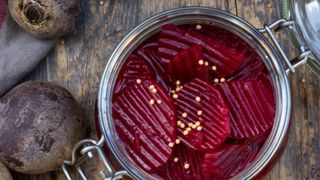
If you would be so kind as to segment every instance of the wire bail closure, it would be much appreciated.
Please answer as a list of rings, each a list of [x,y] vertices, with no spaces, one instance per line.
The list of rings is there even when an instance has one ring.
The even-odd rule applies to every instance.
[[[93,158],[94,155],[93,152],[96,152],[100,160],[104,166],[106,170],[105,172],[100,170],[100,174],[103,180],[117,180],[121,179],[125,176],[131,177],[130,176],[127,172],[128,171],[121,171],[115,172],[111,165],[109,164],[105,155],[102,149],[102,147],[104,144],[105,140],[104,136],[101,136],[100,140],[98,142],[92,139],[85,139],[78,142],[74,147],[72,151],[72,159],[70,160],[64,160],[63,164],[62,165],[62,170],[65,176],[68,180],[72,180],[71,176],[69,172],[68,168],[72,167],[76,169],[78,173],[83,180],[87,180],[88,179],[84,172],[81,168],[80,166],[84,161],[87,158]]]
[[[311,51],[303,46],[302,40],[300,38],[298,34],[294,33],[294,36],[298,42],[300,46],[299,50],[300,54],[295,58],[291,62],[281,47],[275,36],[274,32],[276,32],[284,28],[295,29],[295,21],[292,20],[280,19],[268,25],[264,25],[264,28],[258,30],[262,33],[267,33],[271,39],[273,43],[277,49],[280,55],[285,62],[287,64],[288,68],[286,71],[287,75],[290,72],[295,73],[295,68],[301,65],[306,63],[311,54]],[[297,31],[292,31],[295,32]]]

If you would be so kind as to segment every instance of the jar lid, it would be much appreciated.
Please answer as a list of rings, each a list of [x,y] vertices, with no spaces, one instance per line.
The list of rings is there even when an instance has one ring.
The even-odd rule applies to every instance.
[[[310,49],[314,59],[307,64],[316,72],[320,72],[320,17],[320,0],[283,0],[283,9],[285,19],[290,19],[294,20],[296,24],[296,28],[291,30],[296,31],[292,34],[297,34],[302,41],[297,44],[299,49],[304,48]]]

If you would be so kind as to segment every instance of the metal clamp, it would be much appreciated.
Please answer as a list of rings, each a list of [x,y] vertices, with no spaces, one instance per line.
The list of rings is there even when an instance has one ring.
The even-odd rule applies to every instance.
[[[275,36],[274,32],[278,31],[284,28],[295,29],[295,22],[291,20],[281,19],[278,20],[269,25],[264,25],[264,28],[258,30],[262,33],[267,33],[271,39],[273,43],[279,52],[281,56],[289,68],[290,69],[286,70],[287,74],[291,71],[293,73],[295,73],[295,68],[305,63],[309,57],[311,53],[310,50],[306,49],[303,45],[300,45],[300,50],[299,48],[300,54],[293,60],[295,61],[291,62],[284,52],[277,40]],[[299,43],[301,40],[297,34],[295,34],[295,37]]]
[[[92,139],[85,139],[78,142],[74,147],[72,153],[72,159],[70,160],[65,160],[62,165],[62,170],[64,174],[68,180],[72,180],[71,176],[68,169],[72,167],[76,169],[78,173],[83,180],[87,180],[88,179],[84,172],[81,168],[80,166],[84,161],[87,158],[93,158],[94,154],[93,152],[96,152],[99,158],[103,164],[107,172],[101,171],[100,170],[100,174],[103,180],[117,180],[121,179],[125,176],[131,176],[126,172],[128,171],[121,171],[115,172],[114,170],[108,162],[106,157],[102,149],[105,140],[103,136],[102,136],[98,142]]]

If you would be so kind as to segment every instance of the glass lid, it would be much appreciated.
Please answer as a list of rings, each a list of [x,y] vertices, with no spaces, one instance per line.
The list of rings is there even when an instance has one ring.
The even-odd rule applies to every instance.
[[[299,42],[299,49],[303,48],[310,49],[314,57],[312,61],[307,62],[310,67],[316,72],[320,72],[320,0],[283,0],[283,9],[285,19],[291,19],[295,21],[296,27],[293,34],[298,34],[302,41],[303,42]]]

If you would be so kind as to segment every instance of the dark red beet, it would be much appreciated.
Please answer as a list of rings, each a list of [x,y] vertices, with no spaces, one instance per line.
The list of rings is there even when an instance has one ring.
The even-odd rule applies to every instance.
[[[268,93],[269,98],[273,97],[274,92],[271,80],[271,77],[267,74],[264,72],[258,77],[258,80],[261,84],[262,82],[262,84]]]
[[[244,63],[242,64],[241,65],[239,69],[230,79],[231,80],[256,80],[262,73],[264,69],[264,65],[263,62],[259,56],[255,53],[255,55],[254,55]]]
[[[169,91],[170,87],[170,79],[166,71],[162,65],[161,59],[158,54],[158,43],[153,41],[151,41],[141,47],[137,50],[137,54],[139,55],[150,64],[152,68],[156,75],[156,78],[157,82],[158,82]]]
[[[209,71],[207,66],[205,66],[202,55],[202,47],[198,45],[192,47],[182,51],[175,56],[173,60],[172,59],[170,63],[167,71],[173,82],[175,82],[178,80],[182,83],[189,82],[195,78],[198,78],[202,80],[207,81],[209,80]]]
[[[169,24],[168,25],[164,25],[162,28],[158,42],[159,46],[158,47],[159,56],[161,57],[162,63],[164,64],[165,68],[175,56],[181,51],[190,47],[185,42],[181,42],[181,37],[183,37],[185,32],[183,30],[176,26]]]
[[[203,172],[206,176],[210,177],[210,175],[215,177],[215,179],[227,179],[237,174],[248,166],[255,158],[259,151],[262,147],[270,133],[269,130],[262,135],[242,144],[225,144],[215,151],[214,152],[205,154],[204,159],[202,164]]]
[[[265,72],[264,72],[259,76],[258,81],[259,82],[263,85],[263,86],[265,90],[266,94],[266,98],[272,100],[271,103],[272,101],[272,106],[276,107],[276,103],[274,97],[274,91],[273,86],[271,81],[271,77]]]
[[[0,0],[0,29],[1,29],[3,22],[4,21],[7,10],[7,0]]]
[[[199,180],[210,179],[208,178],[203,176],[200,162],[201,163],[203,156],[203,154],[188,148],[182,144],[178,144],[174,149],[174,151],[172,155],[166,164],[157,173],[157,175],[161,177],[162,179],[171,180]]]
[[[247,165],[255,154],[252,150],[250,146],[248,145],[242,144],[244,145],[239,144],[241,145],[224,145],[215,151],[211,153],[208,153],[204,155],[204,159],[201,165],[204,174],[210,175],[216,179],[228,179],[233,176],[234,176],[243,170]]]
[[[209,62],[210,65],[214,65],[217,67],[217,71],[215,73],[220,77],[224,77],[228,76],[237,70],[244,59],[244,55],[233,50],[221,44],[215,39],[208,38],[200,34],[193,32],[188,32],[183,38],[183,39],[191,44],[198,44],[203,46],[204,48],[204,56],[205,60]]]
[[[224,101],[219,91],[211,85],[199,79],[194,79],[193,81],[184,85],[182,90],[177,92],[178,98],[174,99],[174,104],[176,108],[177,112],[177,120],[182,122],[186,127],[178,127],[178,136],[182,141],[185,144],[189,147],[195,150],[202,151],[210,151],[220,146],[229,135],[230,133],[230,125],[229,110]],[[201,130],[197,130],[196,122],[200,123]],[[191,129],[186,136],[184,133],[187,131],[187,128]],[[194,127],[190,125],[189,127],[189,123],[192,123]]]
[[[209,66],[214,66],[218,67],[215,73],[218,77],[226,77],[232,74],[237,70],[244,59],[244,54],[240,53],[229,48],[220,43],[216,39],[208,38],[196,32],[186,32],[182,29],[173,25],[164,25],[160,33],[159,42],[159,54],[162,59],[164,64],[168,64],[179,52],[190,47],[190,46],[199,45],[203,46],[203,52],[204,60],[209,62]]]
[[[126,88],[115,100],[112,106],[113,110],[113,117],[117,131],[127,150],[131,158],[143,169],[147,171],[151,171],[163,165],[168,159],[172,152],[172,148],[168,147],[169,143],[175,142],[176,136],[176,114],[172,102],[170,98],[162,87],[152,80],[142,80],[142,82],[133,83]]]
[[[254,80],[249,81],[230,81],[226,83],[221,83],[215,86],[219,88],[219,89],[222,94],[224,99],[230,110],[231,122],[231,137],[238,140],[244,140],[252,138],[260,135],[267,131],[271,127],[273,123],[275,114],[274,97],[269,95],[269,93],[262,83]]]
[[[207,27],[207,26],[198,31],[202,34],[205,34],[206,36],[212,38],[210,39],[215,39],[218,43],[222,44],[227,47],[231,50],[233,51],[244,52],[249,51],[246,49],[250,48],[242,39],[230,32],[217,27]]]
[[[115,97],[124,89],[133,82],[134,82],[138,79],[143,80],[150,79],[154,79],[154,73],[151,68],[149,64],[140,57],[136,55],[130,55],[125,64],[122,68],[120,73],[117,79],[115,88],[114,93],[114,97]]]

